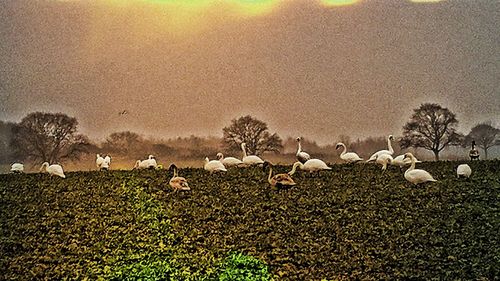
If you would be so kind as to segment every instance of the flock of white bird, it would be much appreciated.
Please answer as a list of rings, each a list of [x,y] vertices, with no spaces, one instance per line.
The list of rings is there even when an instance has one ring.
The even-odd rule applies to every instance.
[[[294,163],[290,172],[273,175],[271,163],[262,159],[255,155],[248,155],[245,142],[241,144],[243,156],[241,160],[234,157],[224,157],[223,153],[218,153],[215,160],[210,160],[207,156],[205,159],[204,169],[210,173],[221,172],[226,172],[229,167],[245,167],[259,165],[265,165],[270,167],[268,178],[268,182],[273,186],[292,186],[296,184],[291,177],[298,168],[305,171],[314,172],[332,169],[323,160],[311,158],[309,154],[302,150],[301,137],[297,138],[298,147],[296,157],[298,161]],[[421,162],[411,153],[406,153],[393,158],[394,151],[391,141],[395,140],[390,134],[387,139],[388,145],[388,149],[378,151],[371,155],[366,162],[374,161],[382,166],[382,170],[386,170],[389,164],[402,168],[407,165],[411,165],[404,173],[405,179],[413,184],[417,184],[436,181],[431,174],[424,170],[415,168],[416,164]],[[168,169],[173,171],[173,176],[170,180],[170,186],[176,190],[190,190],[189,186],[186,179],[178,176],[178,168],[173,163]],[[354,163],[364,161],[354,152],[347,152],[347,148],[345,144],[337,142],[336,149],[343,148],[340,157],[345,163]],[[65,178],[64,172],[61,165],[44,162],[39,171]],[[133,169],[151,169],[162,168],[157,163],[153,155],[149,155],[148,159],[142,160],[137,160]],[[109,170],[111,163],[111,157],[108,155],[103,156],[96,154],[96,165],[99,170]],[[472,171],[469,165],[462,164],[457,167],[457,177],[470,177]],[[20,163],[14,163],[11,167],[11,172],[22,173],[24,170],[24,165]]]

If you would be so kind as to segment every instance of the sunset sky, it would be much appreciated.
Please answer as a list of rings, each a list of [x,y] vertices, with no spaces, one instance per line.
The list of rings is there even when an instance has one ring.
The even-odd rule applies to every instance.
[[[373,0],[226,0],[13,0],[0,2],[0,120],[17,122],[28,113],[35,111],[63,112],[77,118],[82,132],[99,141],[113,132],[128,130],[160,138],[195,135],[222,136],[222,128],[239,116],[250,114],[268,123],[271,130],[283,137],[300,135],[321,143],[334,143],[341,134],[354,138],[375,135],[400,134],[413,109],[425,102],[436,102],[455,112],[465,134],[477,122],[490,121],[500,127],[500,1],[462,0],[435,1]],[[125,109],[129,114],[119,115]]]

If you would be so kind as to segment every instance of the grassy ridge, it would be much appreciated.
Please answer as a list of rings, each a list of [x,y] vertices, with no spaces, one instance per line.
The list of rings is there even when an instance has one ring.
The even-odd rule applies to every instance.
[[[270,190],[265,180],[265,173],[259,168],[229,171],[227,175],[209,175],[201,169],[184,169],[179,173],[188,179],[193,190],[189,193],[170,192],[166,171],[143,171],[81,172],[69,173],[64,180],[38,174],[0,175],[0,251],[0,276],[6,279],[60,279],[64,278],[119,279],[141,272],[156,276],[170,276],[170,280],[196,280],[220,278],[224,260],[230,251],[241,252],[265,262],[277,280],[364,279],[424,278],[477,279],[494,279],[499,277],[500,251],[498,234],[500,230],[500,161],[481,161],[470,163],[474,172],[471,180],[456,180],[455,175],[456,162],[432,162],[419,165],[432,173],[440,182],[414,187],[404,180],[403,173],[394,167],[383,174],[376,165],[334,165],[333,170],[316,177],[301,172],[293,176],[300,185],[290,190]],[[278,167],[278,171],[287,171],[290,167]]]

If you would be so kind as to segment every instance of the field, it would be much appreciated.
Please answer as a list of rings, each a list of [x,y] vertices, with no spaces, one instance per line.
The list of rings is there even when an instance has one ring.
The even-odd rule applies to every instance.
[[[293,176],[298,186],[285,190],[270,189],[261,167],[231,170],[225,175],[211,175],[201,169],[182,169],[179,174],[187,178],[193,191],[175,193],[167,186],[171,175],[165,170],[141,171],[69,172],[66,179],[54,178],[42,174],[0,175],[0,279],[12,280],[52,279],[128,280],[350,280],[410,279],[497,280],[500,276],[500,160],[469,162],[474,172],[470,180],[456,179],[455,172],[458,162],[427,162],[417,165],[432,173],[440,181],[415,187],[405,181],[402,171],[393,166],[383,174],[378,166],[370,164],[334,165],[332,170],[313,176],[301,171]],[[290,167],[279,166],[278,171],[288,171]]]

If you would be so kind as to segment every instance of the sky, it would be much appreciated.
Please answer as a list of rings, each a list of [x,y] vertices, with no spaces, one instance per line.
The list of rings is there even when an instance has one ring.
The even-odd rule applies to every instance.
[[[425,102],[438,103],[456,113],[460,130],[466,134],[477,122],[488,121],[500,125],[500,1],[470,0],[427,1],[383,0],[189,0],[13,0],[0,2],[0,120],[18,122],[32,111],[63,112],[78,119],[80,131],[97,140],[102,140],[113,132],[129,130],[157,138],[197,135],[202,136],[222,136],[222,128],[238,117],[250,114],[268,123],[271,132],[277,132],[281,137],[302,136],[322,144],[337,142],[339,135],[349,135],[352,139],[392,134],[400,135],[414,108]]]

